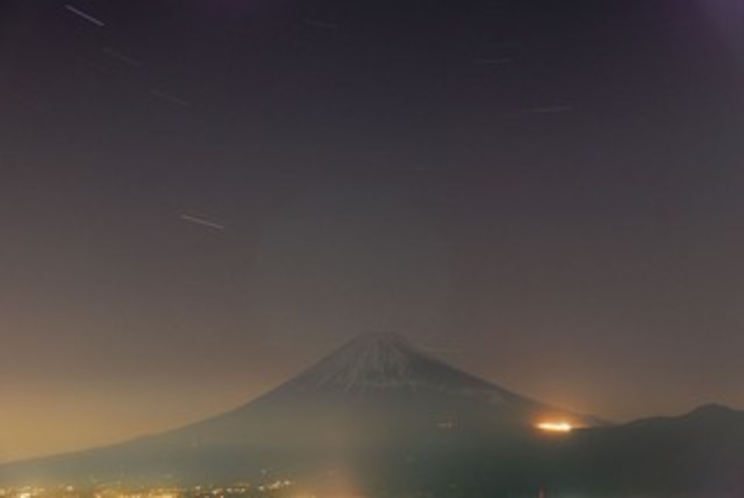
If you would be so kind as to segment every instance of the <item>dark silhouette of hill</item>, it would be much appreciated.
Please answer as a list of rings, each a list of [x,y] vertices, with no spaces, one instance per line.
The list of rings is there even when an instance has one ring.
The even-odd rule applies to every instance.
[[[718,405],[706,405],[679,417],[656,417],[638,420],[627,424],[576,431],[565,443],[558,454],[561,461],[554,461],[555,487],[604,496],[615,495],[640,495],[664,497],[679,496],[740,496],[744,486],[744,412]]]

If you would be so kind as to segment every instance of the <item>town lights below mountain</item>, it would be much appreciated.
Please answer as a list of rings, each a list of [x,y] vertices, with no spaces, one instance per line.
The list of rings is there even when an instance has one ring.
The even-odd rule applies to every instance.
[[[543,422],[536,425],[539,430],[547,432],[558,432],[565,433],[569,432],[573,429],[572,425],[566,422]]]

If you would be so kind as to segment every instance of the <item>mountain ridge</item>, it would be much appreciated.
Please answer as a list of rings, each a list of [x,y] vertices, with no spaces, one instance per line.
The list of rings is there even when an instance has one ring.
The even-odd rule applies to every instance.
[[[321,462],[329,454],[382,454],[397,455],[404,451],[449,451],[454,453],[493,446],[494,441],[502,441],[505,449],[515,441],[530,439],[538,417],[550,414],[592,425],[592,418],[561,410],[520,395],[462,371],[417,348],[398,334],[364,334],[350,340],[288,381],[242,405],[215,416],[166,431],[99,448],[27,462],[26,469],[56,477],[73,476],[82,471],[108,478],[117,475],[187,475],[195,471],[202,479],[213,475],[226,479],[234,471],[261,468],[263,455],[282,455],[283,461],[301,463],[310,457]],[[25,465],[5,466],[22,472]]]
[[[407,496],[425,489],[433,496],[449,496],[451,483],[469,487],[472,496],[529,495],[544,484],[554,492],[579,493],[602,496],[625,496],[633,494],[667,498],[689,489],[706,496],[705,491],[727,492],[744,483],[738,476],[744,468],[744,413],[721,405],[704,405],[677,417],[652,417],[618,425],[599,425],[590,417],[559,410],[503,388],[458,369],[421,350],[396,334],[373,334],[352,339],[278,387],[225,413],[167,431],[99,448],[0,465],[0,483],[39,480],[58,483],[125,482],[142,483],[177,483],[232,482],[261,479],[266,468],[278,474],[322,481],[341,466],[366,487],[387,486],[390,492],[380,496]],[[582,421],[589,427],[553,437],[537,432],[533,423],[545,416]],[[704,475],[694,474],[703,467]]]

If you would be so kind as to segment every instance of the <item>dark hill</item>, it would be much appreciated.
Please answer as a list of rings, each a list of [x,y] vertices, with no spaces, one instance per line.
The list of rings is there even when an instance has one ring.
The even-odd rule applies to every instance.
[[[744,486],[744,412],[718,405],[707,405],[677,417],[656,417],[638,420],[624,425],[599,427],[576,432],[561,453],[562,464],[554,466],[561,469],[563,486],[574,488],[579,487],[586,492],[605,494],[609,492],[629,494],[649,494],[662,497],[681,496],[739,496]]]

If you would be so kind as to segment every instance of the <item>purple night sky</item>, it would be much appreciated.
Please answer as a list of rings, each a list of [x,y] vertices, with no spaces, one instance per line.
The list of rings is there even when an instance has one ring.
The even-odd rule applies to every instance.
[[[737,0],[574,1],[524,0],[219,0],[11,0],[0,6],[0,407],[0,461],[113,442],[178,425],[237,406],[287,379],[347,339],[369,331],[395,331],[459,367],[518,392],[565,408],[619,420],[654,414],[676,414],[712,400],[744,409],[744,30],[744,9]]]

